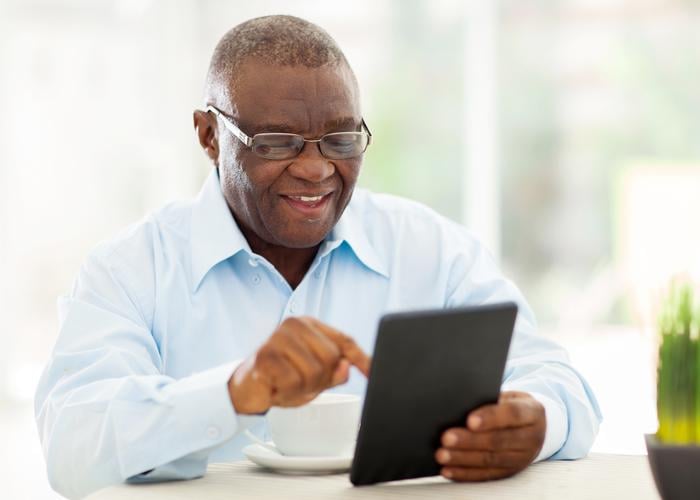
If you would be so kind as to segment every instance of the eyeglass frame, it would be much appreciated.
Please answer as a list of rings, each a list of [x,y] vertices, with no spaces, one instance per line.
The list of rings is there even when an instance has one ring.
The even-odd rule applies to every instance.
[[[349,132],[334,132],[326,134],[317,139],[308,139],[299,134],[286,133],[282,132],[263,132],[255,134],[251,137],[247,135],[236,126],[230,118],[217,108],[212,105],[207,105],[205,111],[213,113],[217,118],[221,118],[226,128],[247,147],[252,148],[255,137],[261,135],[274,134],[299,137],[305,142],[315,143],[319,143],[325,138],[332,135],[348,133]],[[360,126],[366,131],[368,139],[364,149],[360,155],[347,158],[343,158],[344,160],[356,158],[365,152],[367,148],[372,143],[372,134],[362,117]],[[303,146],[296,155],[289,159],[294,158],[300,154],[303,149]],[[323,153],[319,146],[319,151],[322,156],[326,157]],[[363,132],[350,131],[354,133],[365,133]]]

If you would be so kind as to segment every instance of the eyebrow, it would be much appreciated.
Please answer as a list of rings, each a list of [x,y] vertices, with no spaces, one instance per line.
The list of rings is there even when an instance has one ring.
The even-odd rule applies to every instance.
[[[324,125],[324,133],[329,133],[351,129],[356,132],[360,124],[356,118],[352,117],[343,117],[328,121]],[[299,134],[299,129],[290,126],[289,124],[268,122],[254,127],[251,131],[251,136],[256,134],[269,132],[274,133],[290,133]]]
[[[274,123],[270,122],[256,126],[251,131],[251,135],[262,133],[272,132],[285,133],[297,133],[297,130],[287,124],[278,123]]]
[[[360,126],[360,122],[353,117],[345,117],[339,118],[325,123],[324,129],[331,132],[340,130],[350,128],[354,131]]]

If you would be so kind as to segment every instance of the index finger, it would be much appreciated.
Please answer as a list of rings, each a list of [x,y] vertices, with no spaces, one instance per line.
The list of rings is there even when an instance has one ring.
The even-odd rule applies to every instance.
[[[496,404],[492,404],[483,406],[471,412],[468,417],[467,422],[467,427],[474,432],[490,431],[495,429],[516,428],[531,425],[536,423],[539,417],[539,413],[535,407],[526,400],[508,399],[502,399]]]
[[[371,359],[357,344],[352,338],[336,329],[312,317],[304,317],[303,319],[309,322],[314,327],[336,344],[340,349],[343,357],[347,359],[352,364],[358,368],[365,376],[369,376]]]

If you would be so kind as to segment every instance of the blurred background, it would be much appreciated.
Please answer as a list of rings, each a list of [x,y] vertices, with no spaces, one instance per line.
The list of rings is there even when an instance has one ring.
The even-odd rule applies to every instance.
[[[621,453],[643,453],[642,433],[655,430],[653,314],[656,297],[673,273],[699,274],[700,265],[700,91],[700,2],[689,0],[401,0],[309,1],[141,0],[0,0],[0,333],[0,466],[9,484],[10,498],[56,498],[47,485],[32,410],[33,391],[57,335],[55,297],[68,291],[82,259],[100,241],[170,200],[194,197],[210,168],[193,135],[191,112],[201,105],[203,80],[212,49],[225,31],[247,18],[274,13],[294,14],[320,24],[337,40],[357,73],[363,98],[363,114],[376,139],[365,156],[361,185],[422,201],[476,231],[500,261],[504,270],[521,288],[538,315],[542,333],[563,343],[597,392],[606,418],[594,450]]]

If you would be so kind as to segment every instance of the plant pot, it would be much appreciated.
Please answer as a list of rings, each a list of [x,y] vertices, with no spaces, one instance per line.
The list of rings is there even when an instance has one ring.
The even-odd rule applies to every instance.
[[[648,458],[657,489],[664,500],[697,500],[700,496],[700,446],[694,445],[677,445],[665,444],[657,440],[655,434],[646,434],[645,438],[648,454]]]

